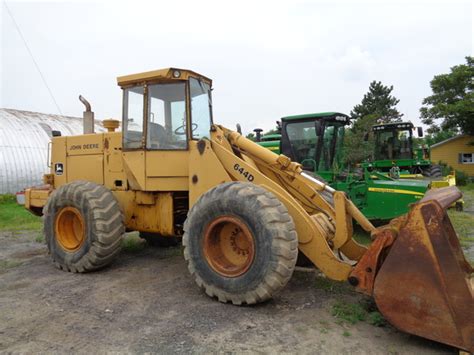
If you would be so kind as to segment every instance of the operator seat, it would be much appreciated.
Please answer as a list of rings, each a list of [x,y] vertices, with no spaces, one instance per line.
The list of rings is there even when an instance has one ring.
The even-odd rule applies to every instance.
[[[150,122],[148,127],[149,129],[149,134],[148,132],[149,138],[149,147],[153,149],[155,149],[160,148],[160,147],[165,145],[167,138],[166,132],[164,127],[161,125],[156,123]]]

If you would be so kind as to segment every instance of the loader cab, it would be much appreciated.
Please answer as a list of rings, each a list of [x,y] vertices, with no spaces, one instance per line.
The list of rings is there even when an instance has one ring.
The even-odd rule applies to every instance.
[[[189,167],[190,153],[199,140],[210,136],[210,130],[212,123],[212,106],[211,91],[212,81],[204,76],[188,70],[170,68],[160,70],[131,75],[118,78],[118,84],[123,90],[122,158],[128,182],[132,190],[149,191],[189,191]]]
[[[344,127],[350,123],[350,118],[346,115],[334,112],[310,114],[282,117],[281,153],[288,156],[293,160],[300,162],[305,170],[316,171],[330,171],[336,165],[340,165],[342,148],[344,136]]]
[[[197,140],[209,136],[212,121],[211,80],[191,71],[170,68],[163,70],[132,75],[118,78],[119,85],[123,88],[123,150],[188,150],[189,140]]]

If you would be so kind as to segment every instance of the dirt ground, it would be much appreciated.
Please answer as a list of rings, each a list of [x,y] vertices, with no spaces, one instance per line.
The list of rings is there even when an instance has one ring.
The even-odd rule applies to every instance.
[[[452,348],[400,332],[389,326],[377,327],[361,321],[354,325],[342,323],[331,314],[331,306],[339,299],[357,302],[361,297],[345,286],[335,292],[328,288],[318,288],[322,278],[313,271],[297,270],[288,286],[270,302],[253,307],[239,307],[219,303],[202,293],[188,274],[180,248],[164,249],[145,247],[135,251],[126,249],[111,266],[103,270],[87,274],[70,274],[56,269],[50,261],[46,246],[40,241],[39,232],[0,232],[0,352],[14,353],[65,352],[98,353],[106,352],[135,353],[155,352],[164,353],[254,352],[269,353],[407,354],[457,353]]]

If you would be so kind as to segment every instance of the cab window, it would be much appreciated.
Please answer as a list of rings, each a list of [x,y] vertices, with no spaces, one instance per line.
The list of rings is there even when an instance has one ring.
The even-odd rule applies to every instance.
[[[186,105],[185,82],[178,83],[148,85],[148,98],[147,141],[146,145],[147,149],[158,150],[176,150],[187,149]]]
[[[192,131],[192,135],[193,139],[200,139],[205,137],[209,138],[210,128],[212,121],[211,113],[212,109],[211,92],[209,84],[203,82],[203,81],[192,78],[190,78],[191,109]]]
[[[143,94],[144,90],[143,86],[138,86],[136,87],[124,89],[124,107],[123,117],[124,115],[123,124],[123,145],[125,149],[138,149],[142,148],[143,136],[143,116],[144,98]]]

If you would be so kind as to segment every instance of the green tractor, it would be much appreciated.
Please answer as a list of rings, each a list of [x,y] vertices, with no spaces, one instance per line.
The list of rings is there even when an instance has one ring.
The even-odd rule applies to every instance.
[[[314,174],[316,178],[323,180],[337,190],[345,191],[350,198],[367,218],[374,220],[388,220],[408,212],[408,206],[422,198],[429,187],[429,181],[417,180],[396,180],[376,171],[370,172],[365,168],[351,173],[343,169],[342,154],[345,128],[350,122],[350,118],[345,114],[334,112],[327,112],[283,117],[281,121],[281,135],[261,136],[261,129],[256,129],[256,142],[278,154],[283,154],[300,163],[304,169]]]
[[[442,171],[440,166],[433,164],[428,158],[427,149],[419,148],[414,149],[413,139],[414,125],[410,122],[399,122],[397,123],[391,123],[375,125],[372,128],[375,141],[374,156],[374,160],[362,163],[362,167],[370,171],[375,170],[404,178],[413,178],[422,175],[428,178],[438,178],[442,177]],[[418,137],[423,137],[423,131],[421,126],[416,128]],[[364,138],[367,139],[368,135]]]

